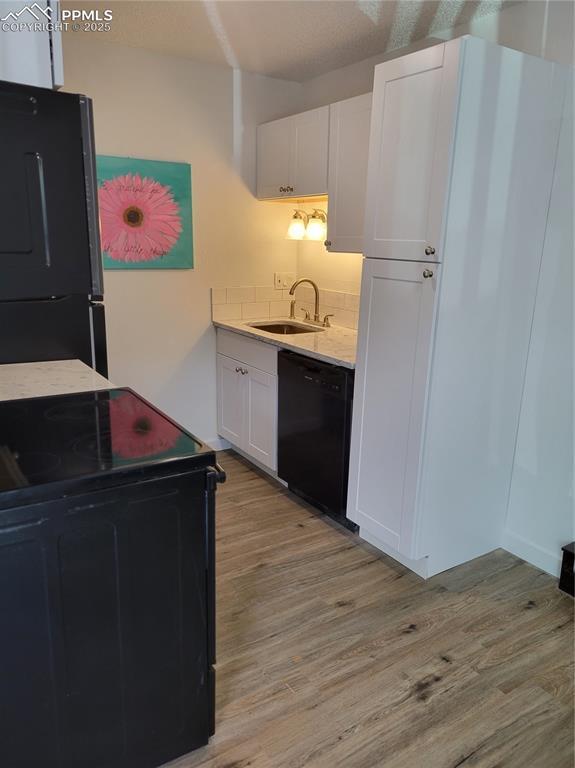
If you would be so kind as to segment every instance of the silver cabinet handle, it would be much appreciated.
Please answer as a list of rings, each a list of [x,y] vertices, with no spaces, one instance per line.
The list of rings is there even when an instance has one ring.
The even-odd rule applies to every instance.
[[[434,272],[428,269],[425,269],[423,272],[423,277],[427,279],[433,277]]]
[[[325,240],[324,242],[324,246],[327,248],[331,247],[332,243],[332,241],[330,240]]]
[[[429,256],[430,255],[434,255],[435,253],[435,248],[431,246],[427,246],[425,249],[425,254]]]

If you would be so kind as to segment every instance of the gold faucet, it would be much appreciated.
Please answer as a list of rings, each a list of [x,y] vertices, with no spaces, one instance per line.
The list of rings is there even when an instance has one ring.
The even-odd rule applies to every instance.
[[[294,282],[289,291],[289,295],[294,296],[296,288],[303,283],[308,283],[313,287],[315,294],[314,322],[320,323],[319,302],[319,290],[317,284],[312,280],[308,278],[300,278]],[[295,299],[291,301],[290,317],[293,317],[295,306]]]

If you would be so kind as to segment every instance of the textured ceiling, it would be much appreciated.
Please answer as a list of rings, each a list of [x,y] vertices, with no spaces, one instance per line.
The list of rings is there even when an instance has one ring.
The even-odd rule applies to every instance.
[[[92,2],[75,2],[71,0],[62,7],[99,9],[112,8],[114,17],[111,32],[99,33],[104,40],[213,63],[227,64],[244,70],[292,80],[301,81],[374,55],[398,48],[437,32],[499,10],[510,3],[497,0],[321,0],[155,0]]]

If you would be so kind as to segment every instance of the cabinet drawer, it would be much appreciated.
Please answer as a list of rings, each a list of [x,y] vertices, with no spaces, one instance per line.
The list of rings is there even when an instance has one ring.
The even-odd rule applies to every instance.
[[[236,333],[217,329],[217,352],[272,375],[277,375],[277,348],[272,345],[250,339]]]

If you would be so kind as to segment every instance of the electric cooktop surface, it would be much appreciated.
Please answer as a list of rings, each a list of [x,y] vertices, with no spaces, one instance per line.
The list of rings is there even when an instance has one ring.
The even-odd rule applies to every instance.
[[[12,490],[52,482],[106,474],[116,470],[150,466],[162,462],[188,458],[207,453],[209,449],[159,411],[128,389],[113,389],[101,391],[0,402],[0,491]]]

